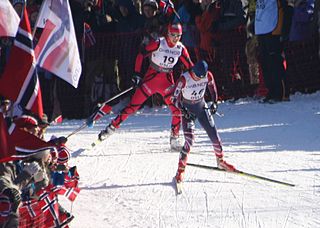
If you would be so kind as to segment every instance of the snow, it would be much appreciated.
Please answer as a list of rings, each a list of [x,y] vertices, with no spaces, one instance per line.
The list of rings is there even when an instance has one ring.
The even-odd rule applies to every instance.
[[[260,227],[264,228],[277,227],[285,228],[306,227],[311,228],[320,227],[320,92],[312,94],[296,94],[290,97],[292,101],[274,104],[262,104],[251,98],[239,100],[235,103],[226,102],[219,105],[219,112],[224,114],[223,118],[215,115],[215,120],[223,144],[226,160],[242,171],[294,184],[294,187],[287,186],[230,173],[187,166],[183,194],[177,196],[173,187],[172,180],[177,168],[179,153],[170,151],[169,146],[170,123],[171,117],[167,108],[145,108],[122,124],[121,128],[104,142],[89,150],[85,150],[96,139],[98,134],[115,115],[106,116],[96,123],[93,128],[87,128],[70,137],[67,146],[73,151],[70,165],[77,165],[80,176],[80,186],[82,190],[74,203],[62,201],[66,208],[74,214],[75,218],[71,223],[70,227],[82,228],[93,227],[97,228],[150,227],[166,228],[171,227],[255,228]],[[198,123],[195,132],[196,141],[187,162],[215,166],[216,164],[210,141]],[[85,120],[65,120],[61,125],[53,126],[48,129],[48,135],[66,136],[79,127]]]

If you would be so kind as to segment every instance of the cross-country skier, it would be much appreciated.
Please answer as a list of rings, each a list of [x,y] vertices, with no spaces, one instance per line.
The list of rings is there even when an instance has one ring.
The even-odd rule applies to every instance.
[[[161,94],[164,99],[164,101],[168,106],[172,114],[172,120],[170,142],[172,150],[180,150],[181,146],[178,139],[181,119],[181,113],[179,109],[175,107],[171,100],[172,90],[174,87],[173,68],[178,62],[180,60],[186,69],[190,69],[193,65],[188,52],[184,45],[180,41],[182,33],[182,28],[181,24],[170,24],[168,27],[168,31],[167,35],[149,43],[143,49],[136,57],[135,70],[135,74],[133,77],[133,83],[137,88],[129,104],[121,112],[106,128],[107,129],[101,131],[98,139],[103,140],[115,131],[120,125],[124,121],[132,114],[135,113],[146,100],[147,98],[156,93]],[[141,77],[141,70],[143,61],[145,57],[149,57],[150,63],[149,67],[143,79]]]
[[[217,109],[217,90],[213,75],[208,69],[208,64],[204,61],[199,61],[194,65],[192,69],[182,74],[180,78],[177,80],[176,85],[172,99],[176,106],[180,108],[183,114],[182,121],[182,125],[184,133],[185,142],[180,154],[177,173],[175,178],[178,183],[182,181],[187,163],[188,156],[192,145],[193,145],[194,139],[195,120],[197,119],[208,135],[213,145],[215,156],[216,154],[218,168],[230,171],[235,171],[234,167],[223,160],[223,151],[221,142],[214,122],[213,115]],[[212,104],[206,102],[204,98],[205,93],[207,86],[211,96]]]

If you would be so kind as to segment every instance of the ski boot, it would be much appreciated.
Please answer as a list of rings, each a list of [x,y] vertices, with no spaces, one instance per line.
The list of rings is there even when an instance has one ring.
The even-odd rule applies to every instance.
[[[182,146],[179,140],[179,136],[176,136],[171,134],[170,139],[170,147],[172,151],[181,151],[182,147]]]
[[[184,177],[185,170],[185,166],[182,161],[179,161],[178,168],[175,178],[176,182],[179,183],[183,181]]]
[[[217,167],[220,169],[230,172],[234,172],[236,170],[234,166],[228,163],[224,160],[223,160],[222,156],[221,158],[217,157]]]
[[[104,140],[114,133],[116,129],[112,124],[109,124],[106,128],[106,129],[101,131],[98,136],[99,140],[102,141]]]

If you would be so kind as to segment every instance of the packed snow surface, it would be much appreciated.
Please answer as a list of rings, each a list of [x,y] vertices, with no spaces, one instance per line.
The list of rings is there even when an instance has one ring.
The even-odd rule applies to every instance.
[[[283,228],[320,227],[320,92],[308,95],[298,94],[291,96],[291,101],[273,104],[262,104],[253,99],[243,99],[233,103],[226,102],[219,105],[219,111],[224,117],[215,116],[215,120],[223,145],[226,160],[242,171],[294,184],[295,188],[235,174],[197,168],[189,166],[186,170],[183,194],[176,196],[172,180],[177,169],[179,153],[169,150],[170,121],[170,112],[166,107],[148,108],[141,109],[136,115],[129,117],[116,132],[105,141],[90,149],[90,144],[96,140],[98,134],[116,115],[107,115],[96,123],[93,128],[87,128],[70,137],[67,146],[73,151],[70,165],[76,165],[79,171],[81,192],[74,203],[61,201],[76,217],[69,226],[76,228],[117,228],[130,227],[145,228],[149,227],[160,228],[178,227],[185,228],[207,227],[218,228]],[[210,140],[197,122],[195,134],[195,143],[191,151],[188,162],[216,166],[215,158]],[[49,127],[47,135],[66,136],[82,125],[85,120],[64,120],[62,124]],[[180,131],[181,143],[184,135]]]

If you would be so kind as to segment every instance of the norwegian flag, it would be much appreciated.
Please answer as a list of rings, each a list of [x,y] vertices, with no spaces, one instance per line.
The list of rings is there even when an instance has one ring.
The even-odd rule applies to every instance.
[[[28,214],[29,217],[33,218],[38,216],[43,213],[42,212],[38,202],[38,200],[37,200],[33,199],[35,200],[30,200],[24,201],[23,200],[22,205],[19,209],[19,213],[20,215],[25,213]]]
[[[171,0],[160,0],[159,3],[160,12],[164,15],[168,17],[169,17],[175,13],[174,5]]]
[[[82,69],[78,47],[71,12],[68,0],[44,0],[40,15],[46,15],[46,19],[43,31],[40,37],[37,45],[35,49],[35,55],[39,66],[53,73],[69,83],[77,89]],[[36,27],[41,27],[43,23],[43,20],[38,20]]]
[[[36,194],[39,195],[39,204],[44,215],[46,219],[45,222],[45,227],[55,227],[64,228],[68,227],[67,225],[70,221],[71,217],[65,213],[61,213],[61,211],[59,211],[59,207],[57,198],[57,194],[60,194],[61,188],[54,186],[51,184],[44,188],[42,189]]]
[[[38,200],[32,199],[34,200],[23,201],[21,206],[19,208],[19,228],[27,228],[32,227],[43,228],[47,227],[44,225],[45,219],[44,214],[43,214],[40,206]]]
[[[35,136],[23,130],[16,127],[15,124],[12,124],[9,129],[9,135],[8,140],[10,144],[10,145],[14,145],[15,149],[15,151],[7,156],[0,157],[0,162],[4,162],[22,159],[35,154],[36,153],[43,151],[48,149],[57,151],[56,150],[56,148],[50,144]]]
[[[5,67],[4,72],[0,80],[0,90],[1,95],[13,101],[15,106],[19,106],[23,108],[31,111],[41,117],[43,116],[43,111],[41,91],[36,69],[36,62],[33,48],[33,44],[30,25],[26,9],[24,6],[23,16],[20,22],[17,34],[15,38],[13,47],[12,47],[8,61]]]
[[[17,32],[20,20],[20,19],[18,15],[14,9],[11,3],[7,0],[1,0],[0,3],[0,38],[1,36],[8,37],[15,37]]]
[[[46,227],[60,227],[59,214],[58,204],[57,197],[56,193],[49,188],[53,186],[49,186],[43,189],[38,193],[39,195],[39,205],[45,217],[46,218],[44,223]]]
[[[64,185],[67,188],[77,188],[78,186],[78,182],[80,178],[78,172],[77,173],[77,168],[78,167],[74,166],[70,168],[68,174],[65,174]]]
[[[84,28],[82,40],[83,43],[86,48],[89,48],[95,45],[96,41],[95,37],[93,33],[90,25],[85,22],[84,23]]]
[[[54,119],[50,124],[56,125],[54,124],[57,124],[62,123],[63,119],[62,115],[60,115],[55,118]]]
[[[63,195],[64,196],[69,200],[73,202],[76,198],[80,192],[80,188],[74,187],[68,188],[64,186],[57,186],[58,190],[57,189],[57,194]]]
[[[68,214],[65,212],[61,212],[60,210],[59,215],[60,226],[58,226],[62,228],[66,228],[70,227],[66,224],[70,223],[70,220],[71,222],[73,216],[72,215],[68,213]]]
[[[12,143],[9,142],[9,135],[8,131],[7,126],[3,117],[2,113],[0,113],[0,160],[6,158],[7,158],[15,154],[15,149]]]
[[[98,104],[93,113],[87,120],[87,125],[90,125],[96,121],[100,119],[105,115],[110,113],[112,109],[112,107],[106,104]]]

